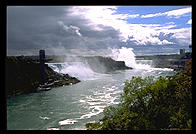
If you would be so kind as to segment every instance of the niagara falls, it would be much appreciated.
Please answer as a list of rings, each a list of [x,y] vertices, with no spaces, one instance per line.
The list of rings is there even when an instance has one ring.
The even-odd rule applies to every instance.
[[[192,6],[7,6],[7,51],[5,61],[5,76],[6,122],[7,130],[114,130],[192,130],[192,48],[192,17]]]

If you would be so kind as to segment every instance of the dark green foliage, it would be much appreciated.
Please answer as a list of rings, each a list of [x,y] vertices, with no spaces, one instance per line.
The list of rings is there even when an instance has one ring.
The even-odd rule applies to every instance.
[[[174,76],[170,77],[160,77],[156,79],[152,77],[140,78],[142,77],[133,77],[130,81],[126,81],[125,84],[124,91],[121,95],[121,103],[116,107],[107,107],[104,111],[104,116],[99,122],[95,123],[87,123],[86,126],[88,130],[158,130],[164,130],[192,129],[192,120],[191,116],[192,112],[192,68],[192,61],[188,60],[184,70]]]

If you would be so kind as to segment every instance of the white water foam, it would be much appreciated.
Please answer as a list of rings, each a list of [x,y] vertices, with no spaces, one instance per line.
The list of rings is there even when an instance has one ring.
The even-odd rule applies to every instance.
[[[61,130],[58,128],[49,128],[46,130]]]
[[[118,86],[113,85],[107,86],[108,85],[101,87],[104,89],[99,91],[95,91],[93,95],[86,96],[85,98],[79,100],[79,101],[81,104],[82,105],[86,105],[87,109],[88,107],[89,112],[83,114],[79,119],[84,119],[91,118],[91,117],[99,114],[103,112],[104,108],[110,105],[117,104],[120,102],[116,102],[117,96],[113,96],[118,93],[123,92],[118,89]]]
[[[91,117],[99,114],[103,112],[103,111],[106,106],[91,106],[88,108],[92,109],[92,112],[90,112],[81,116],[79,119],[84,119],[91,118]],[[96,110],[96,111],[95,112],[95,110]]]
[[[59,125],[61,126],[65,125],[74,124],[74,123],[79,121],[72,119],[65,119],[67,120],[59,121]]]
[[[80,103],[85,103],[85,100],[81,100],[83,99],[79,100]]]
[[[91,69],[87,63],[79,62],[66,62],[64,63],[58,64],[54,63],[52,64],[48,64],[54,71],[65,74],[69,74],[70,76],[75,77],[81,80],[93,80],[99,78],[100,75],[102,75],[95,72]]]
[[[143,69],[147,70],[152,68],[151,65],[139,63],[138,62],[135,66],[136,69]]]
[[[50,118],[49,117],[45,117],[39,116],[39,118],[45,120],[49,120]]]

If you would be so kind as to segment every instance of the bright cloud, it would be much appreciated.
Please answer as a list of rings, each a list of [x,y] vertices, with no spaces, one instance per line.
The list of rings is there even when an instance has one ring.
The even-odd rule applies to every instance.
[[[116,48],[124,46],[131,47],[135,50],[144,53],[145,50],[148,53],[157,51],[160,52],[166,52],[165,47],[168,47],[170,52],[175,52],[180,48],[188,46],[191,42],[192,38],[191,31],[192,30],[191,7],[179,7],[154,6],[150,7],[146,6],[139,7],[131,6],[125,6],[121,7],[113,6],[54,6],[40,6],[16,7],[12,6],[8,8],[7,17],[9,21],[7,21],[8,29],[8,45],[9,53],[23,53],[19,51],[37,52],[37,49],[48,48],[48,52],[52,52],[53,49],[61,50],[65,49],[69,53],[68,51],[73,49],[79,52],[83,49],[90,51],[92,50],[92,55],[98,49],[100,53],[100,49],[106,50],[108,48]],[[159,18],[155,16],[164,16]],[[145,14],[147,10],[149,14]],[[156,9],[157,12],[153,14]],[[166,45],[168,44],[174,44],[172,45]],[[150,19],[143,19],[148,18]]]
[[[72,7],[70,10],[70,15],[79,17],[84,18],[88,20],[86,25],[87,25],[95,30],[100,31],[104,30],[104,26],[113,28],[120,33],[119,36],[122,42],[126,42],[126,41],[130,40],[139,45],[156,44],[154,45],[173,44],[175,43],[166,39],[162,39],[162,40],[157,37],[161,32],[176,33],[174,32],[180,33],[174,30],[172,31],[169,30],[176,27],[176,26],[174,22],[170,22],[165,24],[134,24],[128,23],[126,19],[131,18],[135,18],[141,15],[137,14],[126,14],[118,13],[117,11],[117,7],[114,6],[110,7],[102,6],[94,7],[96,6],[91,7],[87,6],[87,7],[82,6],[82,7],[78,6],[76,7]],[[164,15],[177,17],[178,16],[183,15],[191,11],[190,8],[184,8],[182,9],[174,10],[163,13],[151,14],[142,17],[148,17]],[[174,36],[175,38],[179,38],[180,37]],[[132,37],[131,39],[128,37]]]
[[[184,8],[170,11],[163,13],[166,15],[170,17],[174,17],[178,18],[182,16],[183,15],[188,14],[186,13],[191,13],[192,11],[193,10],[189,7],[190,8]]]
[[[82,6],[82,7],[77,6],[70,9],[71,14],[69,15],[74,16],[80,16],[90,21],[86,24],[95,30],[99,31],[104,30],[102,26],[108,26],[114,28],[115,30],[120,31],[121,35],[120,36],[123,41],[124,41],[128,38],[129,32],[130,34],[129,26],[125,19],[138,17],[140,15],[138,14],[120,14],[116,12],[117,7],[113,7],[100,6],[86,7]]]
[[[141,18],[148,18],[161,16],[165,16],[178,18],[188,13],[191,13],[191,9],[192,10],[189,6],[188,8],[184,8],[170,11],[162,13],[149,14],[145,15],[141,15]]]
[[[80,32],[79,33],[80,28],[72,25],[68,26],[63,23],[62,21],[58,21],[57,23],[61,26],[62,26],[62,28],[66,31],[72,31],[72,32],[77,34],[78,36],[82,36]]]
[[[172,34],[171,38],[177,41],[176,42],[176,43],[184,45],[185,44],[190,44],[192,39],[192,35],[191,32],[192,34],[192,29],[190,28],[181,28],[177,29],[164,29],[160,31],[166,34]]]
[[[160,16],[165,15],[162,13],[157,13],[153,14],[141,15],[141,18],[148,18]]]
[[[186,23],[188,24],[192,24],[192,19],[191,19]]]

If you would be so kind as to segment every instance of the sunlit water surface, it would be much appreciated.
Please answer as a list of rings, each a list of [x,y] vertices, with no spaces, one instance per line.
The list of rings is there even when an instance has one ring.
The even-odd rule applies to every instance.
[[[103,117],[103,111],[105,107],[118,104],[120,100],[120,93],[122,93],[124,87],[124,83],[126,80],[130,80],[132,76],[140,76],[144,77],[147,76],[152,75],[156,77],[161,76],[173,75],[173,70],[165,68],[152,68],[148,66],[144,69],[140,68],[141,64],[138,64],[138,69],[116,71],[112,73],[106,74],[99,74],[97,73],[85,75],[85,72],[80,71],[83,75],[74,74],[82,79],[81,82],[73,85],[60,87],[52,89],[53,90],[37,93],[33,93],[19,96],[11,98],[7,100],[7,128],[10,130],[16,130],[20,129],[25,130],[84,130],[86,122],[92,122],[97,121]],[[50,64],[50,65],[55,71],[55,64]],[[67,73],[66,70],[61,69],[59,72],[65,71],[64,73]]]

